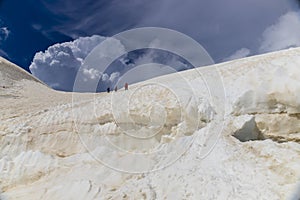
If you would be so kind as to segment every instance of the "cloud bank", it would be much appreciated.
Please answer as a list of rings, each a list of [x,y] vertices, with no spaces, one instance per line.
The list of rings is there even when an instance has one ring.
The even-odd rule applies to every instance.
[[[44,52],[38,52],[34,57],[32,63],[29,68],[32,74],[37,77],[44,82],[54,89],[70,91],[72,90],[75,78],[78,70],[82,64],[83,61],[90,51],[102,41],[106,38],[99,36],[91,36],[93,37],[79,38],[72,42],[68,42],[51,46]]]
[[[300,46],[300,13],[298,12],[288,12],[280,17],[278,21],[273,25],[269,27],[263,32],[262,41],[261,45],[259,49],[261,53],[279,50],[284,49],[291,47],[296,47]]]
[[[89,66],[81,67],[87,55],[98,45],[103,41],[106,40],[108,41],[102,52],[99,52],[98,56],[107,57],[114,57],[115,54],[125,52],[123,45],[117,40],[96,35],[89,37],[81,37],[71,42],[67,42],[51,46],[44,52],[38,52],[34,57],[32,63],[29,68],[32,74],[47,84],[51,87],[58,90],[69,91],[73,91],[74,82],[77,74],[79,70],[81,70],[85,81],[89,81],[101,79],[101,91],[108,85],[110,85],[115,82],[118,77],[118,72],[112,72],[109,74],[100,71],[96,68],[90,68]],[[100,65],[102,63],[97,63]]]
[[[277,21],[265,28],[265,29],[260,37],[261,38],[256,41],[260,41],[259,46],[253,53],[249,48],[244,47],[238,50],[230,56],[224,59],[223,61],[227,61],[241,58],[246,57],[250,55],[260,54],[275,51],[281,50],[293,47],[300,47],[300,12],[290,11],[280,16]]]

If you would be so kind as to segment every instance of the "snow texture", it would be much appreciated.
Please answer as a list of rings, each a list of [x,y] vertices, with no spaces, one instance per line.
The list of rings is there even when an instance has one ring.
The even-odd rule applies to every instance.
[[[92,94],[70,93],[54,91],[4,59],[0,60],[0,199],[200,199],[299,199],[300,163],[300,48],[287,50],[186,71],[156,78],[130,86],[128,91],[121,89],[117,92]]]

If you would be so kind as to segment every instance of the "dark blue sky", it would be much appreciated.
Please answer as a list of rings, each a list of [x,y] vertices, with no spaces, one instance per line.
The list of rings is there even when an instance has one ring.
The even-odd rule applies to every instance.
[[[50,13],[40,1],[32,0],[23,1],[11,0],[2,0],[0,6],[0,18],[2,22],[2,26],[8,27],[10,32],[9,36],[6,41],[1,44],[1,49],[8,55],[3,55],[13,62],[23,67],[27,70],[31,62],[34,55],[37,51],[45,50],[49,46],[55,43],[65,41],[71,40],[72,39],[68,36],[60,33],[56,31],[49,32],[47,36],[40,31],[34,28],[32,24],[40,24],[46,29],[51,29],[51,27],[63,21],[63,19]]]
[[[250,55],[259,54],[266,39],[264,34],[269,26],[276,25],[282,16],[290,12],[298,12],[297,0],[284,1],[280,0],[229,0],[225,1],[209,0],[189,0],[185,1],[177,0],[96,0],[87,0],[83,1],[71,0],[0,0],[0,29],[2,26],[2,33],[0,30],[0,55],[19,65],[27,70],[36,52],[45,50],[51,45],[75,39],[81,36],[90,36],[96,34],[104,36],[109,36],[130,28],[148,26],[156,26],[174,29],[182,32],[194,38],[204,46],[217,63],[236,53],[240,54],[239,50],[245,48],[244,54]],[[7,38],[5,36],[6,30],[10,31]],[[294,42],[285,46],[295,46]],[[286,26],[279,24],[279,29]],[[266,51],[278,50],[273,48]]]

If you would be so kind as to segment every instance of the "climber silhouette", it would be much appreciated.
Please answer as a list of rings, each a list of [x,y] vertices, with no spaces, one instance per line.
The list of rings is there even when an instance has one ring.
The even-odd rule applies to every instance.
[[[114,91],[117,92],[117,86],[115,86]]]
[[[128,91],[128,83],[125,83],[125,87],[124,85],[126,91],[127,89]]]
[[[110,87],[107,88],[107,93],[110,93]]]

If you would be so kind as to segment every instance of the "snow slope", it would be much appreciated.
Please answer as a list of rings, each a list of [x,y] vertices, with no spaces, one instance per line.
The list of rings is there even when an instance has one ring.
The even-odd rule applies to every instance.
[[[300,167],[300,49],[291,49],[278,52],[229,62],[212,66],[190,70],[153,79],[130,86],[129,91],[121,90],[115,93],[86,94],[57,92],[51,89],[4,59],[0,59],[0,199],[232,199],[299,199]]]

